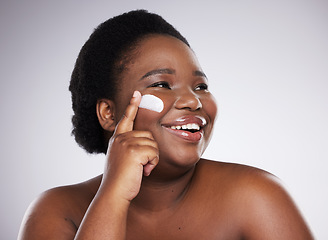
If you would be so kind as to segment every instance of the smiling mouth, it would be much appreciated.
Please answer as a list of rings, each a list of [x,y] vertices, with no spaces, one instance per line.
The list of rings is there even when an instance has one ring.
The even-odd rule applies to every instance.
[[[191,127],[188,123],[187,125],[185,125],[179,126],[181,125],[176,126],[164,127],[168,132],[181,139],[185,141],[192,142],[198,142],[202,139],[203,135],[203,131],[201,127],[196,124],[191,124]]]
[[[200,131],[201,127],[202,126],[198,126],[200,125],[196,123],[188,123],[190,124],[180,125],[174,126],[170,126],[170,129],[176,130],[180,130],[187,131],[193,133],[199,131]]]
[[[206,124],[206,123],[205,119],[198,117],[184,117],[182,118],[177,120],[171,124],[163,125],[163,126],[167,131],[176,136],[185,140],[192,142],[197,142],[201,140],[203,136],[203,129]]]

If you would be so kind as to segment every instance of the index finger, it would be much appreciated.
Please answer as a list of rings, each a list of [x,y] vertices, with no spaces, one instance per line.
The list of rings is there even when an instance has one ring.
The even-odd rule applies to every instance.
[[[129,105],[128,105],[122,118],[117,125],[115,130],[114,135],[120,134],[134,130],[133,129],[134,121],[136,116],[141,99],[141,93],[138,91],[134,91],[133,95],[130,101]]]

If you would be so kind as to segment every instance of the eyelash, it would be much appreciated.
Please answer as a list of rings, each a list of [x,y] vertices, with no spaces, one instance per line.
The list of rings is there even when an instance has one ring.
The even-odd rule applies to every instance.
[[[148,87],[157,87],[171,89],[170,85],[166,82],[157,82],[152,84]]]
[[[201,88],[198,90],[206,90],[204,91],[208,90],[208,85],[204,83],[197,85],[195,89],[196,90],[197,88]]]
[[[168,84],[170,83],[164,82],[157,82],[152,84],[148,87],[155,87],[164,88],[171,89],[170,85]],[[204,83],[200,83],[202,84],[197,85],[194,90],[198,91],[205,90],[205,91],[208,90],[208,85]]]

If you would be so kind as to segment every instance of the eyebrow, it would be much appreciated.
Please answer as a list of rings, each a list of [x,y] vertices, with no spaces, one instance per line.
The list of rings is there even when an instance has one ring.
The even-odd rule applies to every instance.
[[[139,79],[141,80],[148,77],[153,75],[164,74],[175,74],[175,70],[169,69],[165,68],[167,69],[156,69],[148,72]]]
[[[161,74],[170,74],[174,75],[175,74],[175,70],[167,68],[163,69],[158,69],[152,70],[148,72],[139,79],[139,81],[150,76]],[[201,70],[197,70],[193,72],[193,76],[197,76],[204,77],[207,79],[207,77],[204,72],[200,71]]]
[[[199,70],[197,70],[193,72],[193,76],[198,76],[203,77],[207,79],[207,77],[205,73]]]

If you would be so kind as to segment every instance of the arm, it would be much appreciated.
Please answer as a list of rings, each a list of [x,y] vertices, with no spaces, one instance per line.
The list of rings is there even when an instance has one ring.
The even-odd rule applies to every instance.
[[[84,217],[77,233],[75,239],[113,239],[117,240],[121,239],[125,239],[126,229],[126,223],[129,205],[130,204],[128,200],[118,198],[115,193],[115,191],[100,190],[95,197],[89,207]]]
[[[112,239],[118,240],[125,239],[127,215],[131,200],[139,193],[142,178],[142,174],[148,176],[158,163],[158,148],[157,144],[154,140],[151,133],[143,131],[133,131],[133,126],[141,96],[139,92],[135,92],[134,96],[131,100],[122,119],[117,125],[114,133],[110,141],[107,156],[107,160],[101,184],[96,194],[86,212],[78,229],[72,222],[66,218],[68,207],[63,208],[63,201],[56,201],[57,197],[53,194],[48,194],[44,197],[39,199],[32,207],[23,223],[23,227],[20,234],[19,239],[23,240],[54,239],[58,240],[67,239],[85,240],[86,239],[98,240],[105,239],[109,240]],[[65,209],[63,213],[59,209]]]

